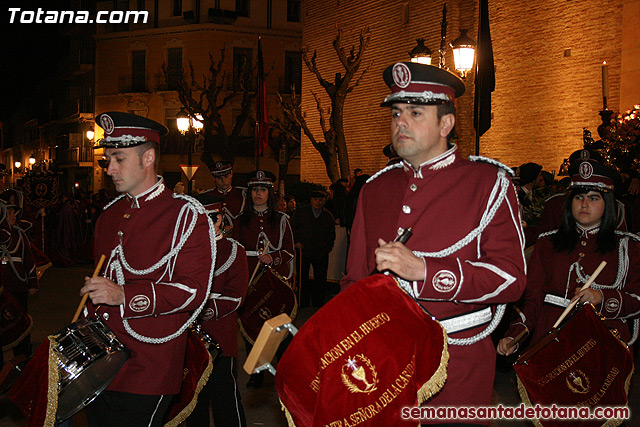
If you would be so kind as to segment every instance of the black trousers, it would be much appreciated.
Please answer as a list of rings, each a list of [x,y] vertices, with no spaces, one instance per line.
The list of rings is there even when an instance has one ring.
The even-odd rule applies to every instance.
[[[108,391],[104,391],[91,403],[85,409],[89,427],[111,427],[115,426],[124,427],[159,427],[163,425],[164,416],[170,405],[173,395],[144,395],[121,392]]]
[[[216,364],[208,381],[199,394],[197,404],[192,413],[186,421],[187,427],[200,427],[209,426],[209,407],[212,406],[214,422],[216,427],[246,427],[246,421],[239,391],[237,385],[235,369],[235,358],[228,356],[221,356]]]
[[[19,343],[14,346],[12,350],[15,358],[20,355],[24,355],[28,360],[32,354],[32,347],[30,334],[27,334]],[[10,292],[13,296],[21,305],[28,314],[28,301],[29,295],[27,290],[22,292]]]
[[[301,280],[301,296],[300,307],[308,307],[310,302],[315,307],[320,307],[324,305],[326,294],[326,285],[328,266],[328,253],[318,253],[302,250],[301,270],[300,274]],[[309,277],[310,265],[313,265],[314,277],[313,281]]]

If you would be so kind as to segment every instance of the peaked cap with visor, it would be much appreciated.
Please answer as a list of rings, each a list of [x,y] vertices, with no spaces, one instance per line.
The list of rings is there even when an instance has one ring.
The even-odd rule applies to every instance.
[[[136,115],[120,112],[106,112],[96,116],[96,124],[104,130],[104,138],[99,141],[99,147],[108,148],[125,148],[134,147],[149,142],[159,143],[160,137],[167,134],[168,130],[165,126],[150,119]]]
[[[399,62],[386,68],[383,73],[383,78],[385,82],[392,91],[380,105],[384,107],[390,106],[395,103],[405,103],[427,105],[436,105],[451,101],[465,93],[465,86],[460,78],[448,71],[434,66],[410,62]]]

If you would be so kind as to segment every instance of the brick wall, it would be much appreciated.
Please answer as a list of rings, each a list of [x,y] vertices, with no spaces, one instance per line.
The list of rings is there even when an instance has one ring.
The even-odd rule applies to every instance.
[[[496,71],[496,89],[492,98],[493,126],[480,140],[480,154],[495,158],[511,166],[533,161],[542,164],[547,171],[557,170],[563,159],[582,146],[582,127],[588,127],[597,139],[598,111],[602,109],[601,64],[606,60],[609,65],[609,108],[618,111],[620,107],[623,7],[629,11],[638,10],[638,0],[592,1],[551,0],[541,2],[522,2],[490,0],[490,16]],[[343,46],[357,45],[360,30],[367,25],[371,31],[371,41],[363,60],[363,67],[370,66],[360,84],[347,98],[344,117],[351,170],[358,167],[371,174],[383,167],[386,161],[380,150],[390,141],[388,109],[380,108],[379,104],[388,91],[381,78],[382,70],[393,62],[406,61],[417,37],[424,37],[435,58],[440,44],[440,25],[443,1],[413,0],[393,2],[378,0],[363,2],[340,0],[306,0],[304,4],[303,44],[312,52],[318,51],[318,67],[326,79],[331,80],[334,73],[343,71],[332,48],[336,24],[343,30]],[[447,43],[458,37],[460,28],[469,28],[470,38],[477,38],[478,5],[476,0],[449,0],[447,4]],[[474,154],[475,132],[473,128],[473,72],[466,80],[467,93],[457,101],[459,143],[463,155]],[[311,73],[303,65],[303,105],[308,122],[317,136],[321,134],[311,90],[320,94],[326,108],[329,104],[329,98]],[[303,137],[301,179],[329,184],[323,162],[307,138]],[[625,28],[637,28],[640,17],[625,13]],[[630,70],[638,68],[640,59],[631,60]],[[446,64],[453,69],[453,59],[447,51]],[[408,20],[403,22],[403,12],[408,7]],[[635,96],[639,95],[636,83]]]

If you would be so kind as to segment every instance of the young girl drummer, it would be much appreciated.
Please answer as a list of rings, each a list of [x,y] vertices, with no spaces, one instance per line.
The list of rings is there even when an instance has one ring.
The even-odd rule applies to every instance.
[[[562,222],[559,229],[542,234],[537,242],[530,261],[526,288],[520,308],[504,338],[499,341],[497,348],[498,354],[509,355],[518,349],[519,344],[510,347],[509,343],[526,328],[532,336],[531,343],[535,343],[550,330],[567,305],[574,299],[592,304],[605,318],[605,325],[609,328],[618,330],[621,339],[631,345],[638,337],[638,318],[640,314],[640,239],[636,235],[616,230],[616,201],[613,194],[614,172],[602,164],[588,158],[586,150],[582,162],[575,162],[570,171],[572,177],[571,192],[564,206]],[[590,288],[579,291],[603,259],[607,264]]]

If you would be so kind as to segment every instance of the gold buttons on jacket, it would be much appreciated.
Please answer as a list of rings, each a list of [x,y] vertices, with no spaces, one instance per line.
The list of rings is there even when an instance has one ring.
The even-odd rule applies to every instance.
[[[587,242],[583,240],[582,242],[581,240],[581,245],[584,246],[588,245],[587,244]]]
[[[126,219],[129,219],[131,215],[128,213],[126,213],[122,216]]]
[[[411,184],[409,188],[410,188],[411,191],[415,192],[417,189],[418,188],[416,184]]]
[[[410,206],[406,205],[403,205],[402,210],[405,214],[409,214],[411,213],[411,209]]]

